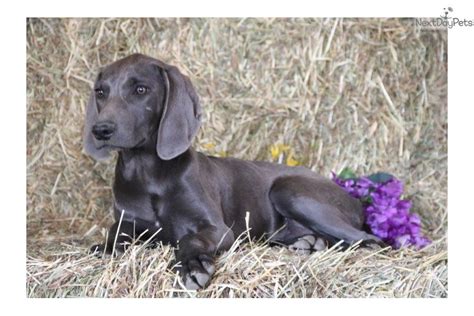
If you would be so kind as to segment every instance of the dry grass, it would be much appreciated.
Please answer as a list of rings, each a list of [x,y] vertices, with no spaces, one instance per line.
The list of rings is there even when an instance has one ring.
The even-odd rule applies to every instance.
[[[103,297],[368,297],[446,297],[447,290],[447,32],[415,29],[412,20],[401,19],[29,19],[27,30],[27,292],[30,297],[96,296]],[[97,68],[134,52],[145,53],[176,65],[190,76],[203,103],[203,125],[194,145],[197,149],[208,153],[250,159],[273,160],[269,147],[275,144],[289,144],[295,160],[324,175],[348,165],[362,175],[383,169],[405,179],[407,196],[414,201],[413,210],[421,215],[425,232],[435,243],[422,251],[405,250],[376,252],[368,250],[327,251],[307,256],[296,256],[281,248],[271,248],[261,244],[244,244],[218,257],[216,277],[208,289],[196,293],[184,291],[175,275],[167,268],[173,256],[168,246],[152,250],[134,247],[122,257],[114,259],[97,259],[84,254],[91,244],[104,238],[105,229],[111,222],[111,189],[113,162],[99,164],[82,153],[81,134],[85,103]]]

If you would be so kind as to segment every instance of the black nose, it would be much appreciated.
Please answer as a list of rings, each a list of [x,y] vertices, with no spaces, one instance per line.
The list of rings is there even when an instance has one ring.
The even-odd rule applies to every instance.
[[[109,140],[112,136],[116,129],[116,127],[115,123],[109,121],[105,121],[95,124],[92,128],[92,132],[94,136],[97,140]]]

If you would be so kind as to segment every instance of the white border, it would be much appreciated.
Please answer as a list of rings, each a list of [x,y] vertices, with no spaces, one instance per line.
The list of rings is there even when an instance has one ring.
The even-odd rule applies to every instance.
[[[404,311],[410,314],[445,314],[462,310],[462,304],[471,298],[472,264],[465,254],[470,253],[471,236],[474,208],[470,199],[472,192],[471,180],[473,120],[471,92],[473,88],[472,72],[473,64],[472,30],[457,28],[449,31],[449,232],[449,299],[401,300],[327,300],[323,299],[265,300],[102,300],[98,299],[44,300],[26,299],[25,280],[25,262],[26,138],[26,121],[25,97],[26,86],[25,17],[31,16],[66,17],[137,16],[190,16],[285,16],[404,17],[429,17],[438,15],[444,6],[453,6],[458,14],[474,19],[474,11],[469,1],[433,1],[421,3],[412,1],[330,1],[322,2],[297,0],[285,1],[260,1],[255,0],[227,1],[147,1],[22,1],[10,2],[4,5],[1,30],[2,48],[2,68],[1,83],[2,91],[1,118],[2,152],[0,190],[2,198],[2,270],[4,277],[1,288],[1,295],[4,311],[29,312],[52,315],[61,314],[83,315],[85,311],[92,313],[132,313],[136,315],[147,313],[159,314],[204,313],[208,315],[235,313],[245,315],[251,308],[251,314],[293,314],[297,313],[332,314],[342,312],[349,315],[368,314],[398,315]]]

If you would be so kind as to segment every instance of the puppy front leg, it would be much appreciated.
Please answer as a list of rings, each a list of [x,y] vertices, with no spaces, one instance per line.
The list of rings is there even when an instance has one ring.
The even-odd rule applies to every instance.
[[[190,290],[195,290],[206,287],[215,271],[214,259],[217,252],[221,250],[228,250],[234,241],[234,237],[233,233],[229,228],[223,229],[218,229],[214,226],[210,226],[195,233],[189,234],[182,238],[179,242],[179,246],[175,252],[176,260],[182,263],[179,271],[186,288]]]
[[[107,254],[112,254],[112,252],[117,252],[121,253],[125,251],[127,246],[131,243],[135,235],[136,226],[133,222],[123,221],[121,222],[116,222],[110,227],[107,238],[106,242],[103,244],[98,244],[91,247],[89,251],[90,253],[94,253],[98,255]]]

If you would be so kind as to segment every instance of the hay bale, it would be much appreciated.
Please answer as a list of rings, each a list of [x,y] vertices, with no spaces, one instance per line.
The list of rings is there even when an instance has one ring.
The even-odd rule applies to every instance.
[[[412,19],[28,19],[27,28],[27,288],[29,297],[85,296],[182,297],[446,297],[447,290],[447,31],[417,29]],[[133,52],[145,53],[177,66],[191,78],[203,103],[203,124],[194,145],[197,149],[210,154],[262,160],[285,160],[291,150],[292,159],[325,176],[348,165],[361,175],[383,169],[405,180],[407,197],[414,201],[413,210],[421,215],[424,231],[435,242],[420,252],[407,249],[376,252],[366,250],[328,251],[306,256],[293,256],[285,249],[251,243],[236,247],[219,257],[215,279],[208,289],[197,293],[185,292],[167,266],[173,257],[169,246],[150,251],[136,246],[121,258],[103,260],[84,255],[89,245],[104,238],[105,230],[111,223],[111,188],[113,163],[97,163],[82,153],[81,135],[85,103],[98,68]],[[270,148],[277,144],[289,145],[286,157],[273,157]]]

